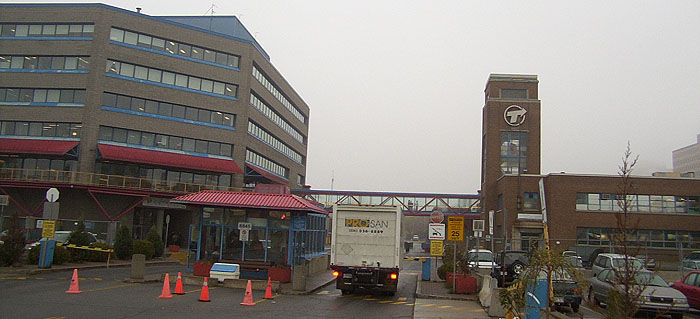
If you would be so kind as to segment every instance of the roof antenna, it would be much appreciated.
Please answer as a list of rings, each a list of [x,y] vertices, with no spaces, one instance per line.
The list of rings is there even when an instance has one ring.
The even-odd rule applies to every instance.
[[[211,31],[212,24],[213,18],[215,13],[214,8],[218,6],[214,5],[216,4],[212,4],[210,8],[206,11],[204,15],[206,16],[208,12],[209,13],[211,11],[210,19],[209,24],[209,30]]]
[[[140,7],[136,7],[137,13],[141,13],[142,8]]]

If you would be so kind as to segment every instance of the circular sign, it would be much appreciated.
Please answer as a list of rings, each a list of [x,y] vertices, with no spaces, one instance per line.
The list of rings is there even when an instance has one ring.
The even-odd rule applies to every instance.
[[[442,212],[438,210],[434,210],[431,214],[430,217],[430,221],[434,223],[439,223],[443,222],[444,218],[444,214]]]
[[[504,114],[504,119],[508,125],[513,126],[517,126],[521,125],[524,121],[527,110],[526,110],[520,106],[516,105],[511,105],[505,109]]]
[[[47,201],[51,202],[55,202],[57,201],[59,197],[59,193],[58,189],[54,188],[50,188],[46,193],[46,197]]]

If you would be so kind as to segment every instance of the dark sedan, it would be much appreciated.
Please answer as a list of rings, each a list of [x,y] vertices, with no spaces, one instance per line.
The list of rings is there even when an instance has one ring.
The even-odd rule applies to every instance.
[[[638,310],[641,311],[657,313],[669,313],[673,319],[678,319],[682,318],[684,313],[688,311],[689,307],[686,297],[679,291],[670,287],[661,277],[649,271],[640,271],[636,273],[634,281],[636,285],[642,285]],[[625,286],[618,283],[615,269],[604,269],[597,276],[590,279],[590,286],[588,295],[588,299],[599,305],[601,303],[608,303],[609,293],[614,289],[622,293]]]

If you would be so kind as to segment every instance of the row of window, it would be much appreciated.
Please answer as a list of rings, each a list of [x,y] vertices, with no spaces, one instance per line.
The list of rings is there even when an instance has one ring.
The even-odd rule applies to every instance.
[[[86,90],[68,89],[43,89],[21,88],[0,88],[0,102],[13,102],[36,103],[66,103],[85,104]]]
[[[663,195],[627,195],[628,211],[633,212],[666,213],[696,214],[700,214],[700,196],[685,196]],[[576,210],[583,211],[622,211],[621,203],[624,198],[622,195],[593,193],[577,193],[576,204]]]
[[[267,79],[263,73],[254,65],[252,73],[253,77],[255,78],[279,101],[298,119],[303,123],[305,123],[306,118],[296,107],[296,106],[287,99],[276,87],[271,81]]]
[[[80,137],[80,132],[83,124],[76,123],[44,122],[31,122],[9,121],[0,121],[0,135],[7,136],[32,136],[55,137]]]
[[[183,171],[134,165],[128,165],[112,163],[98,162],[97,161],[95,171],[100,174],[126,176],[147,179],[157,181],[177,182],[204,185],[231,187],[231,174],[199,174]]]
[[[104,141],[111,141],[121,143],[166,149],[179,150],[187,152],[193,152],[231,157],[233,145],[229,144],[167,135],[110,127],[100,126],[98,139]]]
[[[297,152],[293,150],[288,146],[274,136],[263,129],[255,123],[249,120],[248,127],[248,133],[252,135],[261,140],[272,147],[276,150],[287,156],[296,162],[303,165],[303,156]]]
[[[73,56],[12,56],[6,55],[4,56],[0,56],[0,69],[19,69],[32,70],[36,69],[43,70],[88,70],[89,66],[89,57]]]
[[[233,97],[237,97],[238,85],[211,80],[183,74],[170,72],[117,61],[107,60],[106,72],[120,75],[126,77],[133,78],[155,82],[211,93]]]
[[[257,153],[247,149],[246,152],[246,161],[264,169],[277,175],[287,178],[288,174],[288,169],[280,165]]]
[[[250,100],[250,104],[267,117],[300,143],[304,144],[304,136],[295,129],[281,116],[274,111],[269,105],[251,91]]]
[[[3,37],[91,37],[94,31],[94,24],[0,24],[0,36]]]
[[[216,51],[156,37],[141,33],[137,33],[112,27],[110,33],[110,40],[123,43],[164,52],[173,55],[182,56],[235,68],[239,67],[240,56]]]
[[[42,158],[35,158],[31,157],[27,158],[12,157],[8,157],[0,161],[0,168],[12,168],[34,170],[32,169],[45,170],[68,171],[77,171],[77,160],[52,159]]]
[[[168,103],[109,93],[103,93],[103,105],[106,106],[135,111],[175,118],[214,124],[232,127],[235,127],[235,115],[233,114],[207,110],[191,107],[175,104]]]
[[[527,94],[527,89],[501,89],[500,95],[502,99],[505,99],[509,98],[514,99],[527,99],[528,95]]]
[[[666,230],[635,230],[629,237],[631,243],[643,247],[664,248],[672,248],[677,249],[681,247],[686,248],[700,248],[700,232],[694,231]],[[577,227],[577,243],[582,245],[605,246],[614,245],[617,243],[611,241],[617,230],[613,228],[599,228]]]

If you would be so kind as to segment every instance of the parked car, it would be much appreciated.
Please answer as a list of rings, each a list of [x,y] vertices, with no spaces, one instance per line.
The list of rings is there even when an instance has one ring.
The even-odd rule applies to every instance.
[[[688,273],[680,280],[672,283],[671,287],[678,290],[686,296],[689,306],[696,309],[700,310],[700,270],[696,270]]]
[[[648,270],[641,270],[636,273],[634,283],[643,287],[632,287],[632,289],[641,289],[638,307],[638,311],[653,312],[663,312],[670,315],[674,319],[681,319],[684,313],[688,311],[689,307],[687,299],[681,292],[671,287],[659,276]],[[607,303],[611,291],[614,289],[621,293],[624,291],[624,285],[617,283],[616,273],[621,270],[609,269],[604,269],[595,277],[591,278],[588,299],[598,305],[602,303]]]
[[[485,269],[490,269],[494,266],[493,258],[493,254],[490,250],[482,249],[473,249],[468,251],[466,258],[470,268]]]
[[[643,269],[644,267],[642,263],[637,259],[635,257],[622,255],[623,254],[602,253],[597,256],[593,263],[592,268],[592,274],[594,278],[604,269],[610,268],[618,270],[624,270],[626,260],[632,263],[631,266],[637,269]]]
[[[700,251],[693,251],[683,259],[684,261],[689,260],[700,260]]]
[[[684,260],[682,263],[682,271],[684,274],[688,272],[693,271],[700,270],[700,260]]]
[[[60,243],[65,244],[67,243],[71,233],[71,231],[55,231],[53,239]],[[88,232],[87,232],[89,240],[89,244],[90,244],[94,243],[99,241],[98,240],[95,235],[95,234]],[[48,238],[41,238],[41,240],[35,242],[27,245],[25,246],[28,250],[36,246],[40,245],[40,241],[42,240],[46,240]]]
[[[642,254],[634,256],[642,263],[646,269],[650,270],[654,270],[656,267],[656,263],[654,258],[647,255]]]
[[[582,293],[580,284],[564,269],[558,269],[552,273],[552,288],[554,300],[551,306],[555,308],[570,307],[573,313],[578,313],[582,298]],[[547,280],[547,273],[541,270],[537,276],[537,280]]]
[[[583,268],[583,262],[582,257],[581,257],[574,251],[568,250],[563,252],[562,254],[566,260],[574,267],[581,268]]]
[[[491,276],[497,279],[499,287],[504,287],[514,281],[525,269],[529,263],[528,251],[519,250],[510,250],[506,251],[500,251],[495,256],[495,267],[492,269]]]

